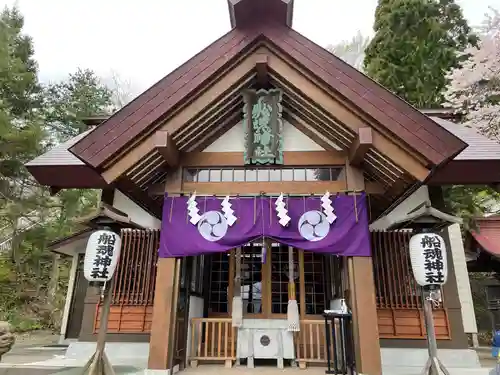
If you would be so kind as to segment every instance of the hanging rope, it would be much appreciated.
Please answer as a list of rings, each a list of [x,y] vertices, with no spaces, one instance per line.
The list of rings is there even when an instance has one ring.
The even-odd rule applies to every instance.
[[[243,319],[243,304],[241,296],[241,259],[242,253],[241,248],[237,248],[235,252],[235,267],[234,288],[232,306],[232,327],[241,327]]]
[[[358,194],[354,193],[354,201],[355,217],[356,223],[358,223],[358,219],[357,202],[357,195]]]
[[[174,198],[176,197],[172,197],[171,202],[170,210],[169,215],[169,222],[171,222],[172,218],[173,211],[174,205]]]
[[[431,302],[433,307],[437,309],[440,305],[442,301],[441,292],[440,290],[432,290],[434,291],[430,291],[428,296],[425,298],[426,300]]]
[[[257,223],[256,222],[257,214],[257,197],[254,197],[254,211],[253,224]]]
[[[264,212],[264,199],[265,198],[261,197],[261,201],[262,227],[262,242],[263,242],[261,254],[261,264],[265,264],[267,259],[267,251],[268,251],[267,247],[267,243],[265,235],[265,231]]]
[[[289,245],[288,250],[288,266],[289,272],[288,295],[287,317],[288,325],[288,331],[296,332],[300,331],[300,319],[297,301],[296,300],[295,282],[294,267],[294,254],[293,247]]]
[[[270,195],[269,200],[269,227],[273,226],[272,225],[273,210],[272,207],[272,198]]]

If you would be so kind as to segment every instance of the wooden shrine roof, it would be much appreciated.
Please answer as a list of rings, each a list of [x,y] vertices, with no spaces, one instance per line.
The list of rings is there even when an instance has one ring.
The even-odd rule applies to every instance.
[[[241,120],[243,107],[242,90],[250,88],[277,88],[283,91],[283,118],[326,150],[323,154],[324,162],[316,165],[343,165],[359,143],[362,130],[369,130],[371,146],[366,149],[362,165],[368,183],[377,186],[381,208],[392,202],[412,185],[426,181],[441,166],[449,162],[467,147],[466,142],[366,76],[291,28],[292,0],[228,0],[233,29],[165,77],[130,103],[107,119],[100,117],[88,123],[100,125],[65,147],[69,151],[65,158],[79,163],[71,165],[72,171],[80,168],[79,176],[66,171],[53,159],[54,168],[41,162],[43,158],[30,163],[26,166],[39,182],[59,188],[80,187],[84,180],[99,187],[110,184],[131,196],[157,215],[161,210],[160,196],[152,197],[149,189],[152,185],[163,184],[182,159],[184,168],[186,159],[201,151]],[[297,156],[288,158],[285,154],[285,165],[297,167]],[[235,167],[244,161],[239,156]],[[84,173],[91,173],[84,179]]]
[[[253,16],[246,20],[241,27],[236,27],[165,77],[103,123],[93,132],[76,143],[70,151],[94,168],[101,168],[120,152],[130,146],[139,137],[156,129],[162,122],[185,106],[197,96],[202,89],[214,84],[224,71],[240,59],[259,42],[265,41],[283,53],[286,57],[302,67],[316,80],[337,95],[372,119],[393,137],[401,141],[427,161],[428,166],[432,167],[440,164],[453,157],[465,148],[466,144],[407,103],[343,61],[278,20],[268,16],[260,21],[258,12],[250,12]],[[281,0],[270,0],[268,9],[274,9]],[[241,0],[240,3],[260,3],[253,0]],[[257,9],[265,10],[262,5]]]

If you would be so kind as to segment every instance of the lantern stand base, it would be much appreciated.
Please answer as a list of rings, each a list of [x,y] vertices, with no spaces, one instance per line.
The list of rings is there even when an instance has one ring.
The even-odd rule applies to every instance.
[[[87,375],[115,375],[115,373],[110,362],[105,353],[99,353],[95,352],[92,356],[85,366],[84,366],[82,374]]]
[[[109,360],[104,350],[110,309],[113,283],[113,278],[112,280],[103,287],[102,304],[102,312],[98,334],[96,350],[95,352],[83,368],[82,375],[116,375]]]
[[[424,296],[429,295],[433,289],[428,287],[423,289],[423,302],[425,323],[426,327],[429,357],[422,372],[422,375],[439,375],[441,371],[445,375],[451,375],[439,359],[437,355],[437,343],[436,339],[433,315],[432,308],[432,300]]]

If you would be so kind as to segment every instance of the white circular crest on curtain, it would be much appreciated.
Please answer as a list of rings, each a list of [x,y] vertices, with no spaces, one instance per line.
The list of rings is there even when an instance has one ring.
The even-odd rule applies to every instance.
[[[298,229],[301,236],[307,240],[312,242],[319,241],[325,238],[328,234],[330,229],[330,225],[327,220],[326,216],[321,211],[312,210],[306,212],[300,217],[298,225]]]
[[[223,214],[218,211],[209,211],[203,214],[198,224],[198,230],[202,237],[211,242],[215,242],[221,239],[226,235],[228,228],[228,224],[226,219]]]

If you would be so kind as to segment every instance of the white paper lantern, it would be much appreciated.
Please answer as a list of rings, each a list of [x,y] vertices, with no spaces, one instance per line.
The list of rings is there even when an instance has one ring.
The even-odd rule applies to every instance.
[[[88,281],[105,282],[110,280],[115,272],[120,254],[121,246],[121,239],[119,235],[109,230],[99,230],[92,233],[88,239],[84,261],[84,276]]]
[[[414,276],[417,282],[420,286],[439,285],[446,283],[448,271],[447,268],[447,256],[444,239],[439,235],[432,233],[421,233],[412,236],[409,243],[411,263]]]

